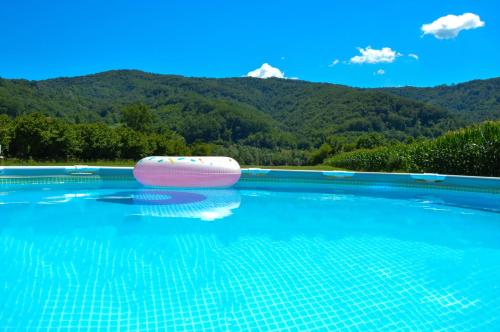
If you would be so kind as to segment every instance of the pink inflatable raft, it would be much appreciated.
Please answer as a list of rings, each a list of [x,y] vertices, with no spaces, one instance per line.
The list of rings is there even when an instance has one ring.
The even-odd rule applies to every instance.
[[[234,159],[227,157],[181,157],[153,156],[141,159],[134,167],[134,176],[142,185],[187,188],[228,187],[237,182],[241,175],[240,165]]]

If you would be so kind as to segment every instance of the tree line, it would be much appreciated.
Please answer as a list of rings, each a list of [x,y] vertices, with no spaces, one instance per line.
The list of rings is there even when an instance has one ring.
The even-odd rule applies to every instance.
[[[100,123],[92,123],[76,124],[38,113],[32,113],[19,116],[13,119],[4,114],[0,114],[0,144],[2,148],[2,153],[5,157],[26,160],[30,159],[38,161],[88,161],[129,159],[137,160],[150,155],[226,155],[236,158],[240,163],[250,165],[270,165],[303,164],[307,163],[308,155],[305,151],[294,149],[272,148],[261,148],[249,145],[204,143],[200,141],[192,142],[188,144],[183,136],[171,130],[163,128],[154,128],[154,118],[148,110],[140,105],[135,105],[124,110],[121,124],[111,125]]]
[[[6,157],[24,159],[47,160],[100,160],[137,159],[149,154],[166,155],[184,154],[188,152],[188,148],[183,137],[171,132],[146,133],[137,131],[127,126],[116,126],[112,127],[102,123],[71,124],[60,119],[49,117],[39,113],[33,113],[12,118],[0,114],[0,143],[3,148],[3,152]]]
[[[175,130],[158,120],[159,116],[143,104],[131,104],[121,110],[119,121],[113,124],[99,122],[89,123],[73,123],[63,119],[38,113],[23,114],[13,118],[0,113],[0,142],[4,156],[23,160],[50,161],[64,161],[137,160],[150,155],[220,155],[233,157],[243,165],[315,165],[324,163],[336,167],[356,170],[383,171],[439,172],[453,174],[486,175],[499,175],[500,167],[500,122],[490,122],[451,132],[434,139],[406,137],[402,140],[389,137],[383,133],[371,132],[327,136],[321,139],[321,144],[316,148],[300,144],[288,133],[266,126],[266,121],[256,120],[252,123],[261,131],[253,132],[254,128],[239,124],[237,118],[226,117],[231,111],[217,111],[210,116],[220,116],[233,122],[233,126],[222,127],[217,135],[227,132],[228,138],[202,139],[188,136],[181,126]],[[210,122],[198,125],[206,130],[210,129]],[[200,118],[192,117],[192,126],[200,122]],[[201,111],[193,105],[194,112]]]

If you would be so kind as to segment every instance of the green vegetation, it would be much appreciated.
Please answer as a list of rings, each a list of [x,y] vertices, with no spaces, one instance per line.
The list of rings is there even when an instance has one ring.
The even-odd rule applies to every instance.
[[[233,157],[243,164],[278,165],[285,165],[289,163],[298,165],[303,164],[307,161],[307,152],[298,150],[261,148],[234,144],[220,145],[198,142],[187,144],[182,136],[168,129],[158,128],[154,131],[137,131],[124,124],[119,124],[112,126],[101,123],[79,124],[73,124],[37,113],[31,113],[11,119],[5,115],[0,115],[0,142],[4,154],[9,160],[14,159],[18,163],[30,164],[42,161],[48,161],[57,163],[106,161],[137,160],[149,155],[225,155]],[[138,111],[142,113],[142,107],[136,107]]]
[[[399,144],[371,149],[366,149],[338,154],[324,162],[328,165],[356,170],[371,171],[396,171],[419,172],[434,172],[446,174],[478,175],[491,176],[500,176],[500,121],[495,122],[489,122],[450,132],[434,140],[424,140],[408,144]]]
[[[36,113],[19,116],[13,120],[4,115],[0,115],[0,143],[3,147],[4,154],[8,157],[22,159],[49,160],[101,160],[136,159],[149,154],[186,154],[187,148],[183,138],[173,132],[163,133],[144,133],[135,131],[125,126],[110,127],[104,124],[69,124],[60,119],[56,119]]]
[[[240,78],[218,79],[190,78],[167,75],[157,75],[136,71],[111,71],[94,75],[38,81],[0,79],[0,112],[14,118],[24,114],[37,112],[72,123],[103,123],[114,125],[124,121],[131,129],[139,131],[161,128],[171,130],[184,137],[188,145],[198,141],[220,145],[233,144],[272,149],[316,149],[329,137],[345,136],[349,141],[355,141],[358,136],[368,132],[380,133],[387,140],[401,141],[409,137],[435,137],[449,129],[455,128],[460,125],[447,110],[375,90],[365,90],[336,85],[315,83],[293,80]],[[130,106],[135,110],[130,114],[126,111]],[[138,114],[141,107],[145,114]]]
[[[486,80],[476,80],[464,83],[449,86],[445,85],[429,88],[419,88],[413,87],[393,88],[377,89],[377,90],[391,93],[403,97],[424,102],[439,107],[449,110],[458,115],[468,123],[486,120],[496,120],[500,119],[500,77]]]
[[[95,161],[82,163],[82,162],[77,160],[73,161],[41,161],[29,160],[11,159],[7,159],[2,162],[0,162],[0,166],[68,166],[81,165],[96,166],[119,167],[133,167],[137,161],[133,160],[116,160],[112,161],[106,160],[97,160]]]
[[[38,81],[0,79],[0,140],[7,163],[36,163],[41,162],[94,164],[98,161],[130,165],[128,160],[136,160],[148,155],[226,155],[237,159],[242,165],[287,166],[320,165],[324,163],[343,168],[374,170],[436,170],[436,163],[447,165],[446,160],[427,162],[407,158],[410,148],[420,146],[423,154],[430,153],[431,140],[447,132],[487,119],[500,119],[499,79],[475,81],[454,86],[423,88],[358,89],[344,86],[291,80],[242,78],[212,79],[150,74],[138,71],[111,71],[94,75]],[[469,164],[452,171],[467,174],[492,174],[487,170]],[[365,155],[375,158],[367,162]],[[415,156],[421,152],[410,152]]]

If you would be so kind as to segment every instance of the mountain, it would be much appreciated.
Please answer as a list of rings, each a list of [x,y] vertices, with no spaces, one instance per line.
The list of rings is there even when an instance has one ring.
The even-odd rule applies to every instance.
[[[403,97],[424,102],[439,107],[449,110],[461,116],[468,122],[476,122],[484,120],[491,120],[500,119],[500,78],[494,78],[485,80],[476,80],[454,85],[445,85],[428,88],[405,87],[399,88],[391,88],[377,89],[378,91],[387,92]]]
[[[363,89],[324,83],[314,83],[296,80],[241,78],[212,79],[153,74],[132,70],[119,70],[78,77],[54,79],[39,81],[0,79],[0,114],[6,114],[12,117],[33,112],[39,112],[64,119],[71,123],[102,122],[114,125],[120,122],[122,109],[128,105],[138,103],[147,105],[154,113],[157,126],[165,127],[184,136],[188,143],[199,141],[221,144],[234,143],[271,148],[282,146],[304,149],[318,146],[329,137],[341,136],[351,141],[366,133],[376,133],[389,140],[403,140],[409,137],[434,137],[461,124],[457,113],[474,111],[447,110],[447,105],[416,97],[405,90],[389,89],[385,90]]]

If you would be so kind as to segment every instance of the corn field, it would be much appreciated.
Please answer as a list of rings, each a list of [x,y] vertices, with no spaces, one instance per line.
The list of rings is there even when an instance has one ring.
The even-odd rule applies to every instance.
[[[403,144],[388,146],[367,150],[359,150],[338,154],[325,161],[326,164],[336,167],[362,171],[382,171],[431,172],[447,174],[473,175],[480,176],[500,176],[500,121],[491,121],[477,125],[449,132],[433,140],[427,140],[409,144]]]

